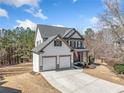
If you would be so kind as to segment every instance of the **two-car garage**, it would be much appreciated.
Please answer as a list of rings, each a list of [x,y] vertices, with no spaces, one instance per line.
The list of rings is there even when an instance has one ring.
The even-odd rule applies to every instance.
[[[64,41],[61,37],[57,35],[58,36],[55,36],[51,37],[41,44],[33,49],[33,71],[38,72],[52,70],[58,70],[67,68],[71,68],[71,67],[73,63],[73,51],[71,47],[65,42],[67,41]]]
[[[66,68],[70,68],[71,66],[71,55],[61,55],[59,56],[43,56],[42,59],[42,69],[43,71],[50,70],[61,69]]]

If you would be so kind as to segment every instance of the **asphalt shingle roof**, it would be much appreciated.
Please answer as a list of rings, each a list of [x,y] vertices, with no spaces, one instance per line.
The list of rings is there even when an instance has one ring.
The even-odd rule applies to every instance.
[[[67,31],[73,28],[60,27],[53,26],[45,25],[38,24],[37,27],[38,30],[39,28],[40,33],[43,38],[48,38],[52,36],[57,35],[63,36],[65,33]]]
[[[72,34],[74,33],[74,30],[70,30],[70,32],[66,35],[64,36],[67,38]]]

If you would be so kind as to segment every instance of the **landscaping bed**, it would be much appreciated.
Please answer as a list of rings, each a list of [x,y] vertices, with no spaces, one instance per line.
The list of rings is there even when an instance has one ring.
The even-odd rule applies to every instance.
[[[120,74],[116,74],[114,71],[113,67],[108,65],[106,62],[101,62],[101,60],[96,60],[95,63],[100,65],[97,65],[95,69],[90,69],[88,68],[84,69],[84,72],[92,76],[96,76],[95,77],[103,79],[111,82],[119,84],[124,85],[124,77],[119,75]],[[118,64],[116,67],[118,68]]]

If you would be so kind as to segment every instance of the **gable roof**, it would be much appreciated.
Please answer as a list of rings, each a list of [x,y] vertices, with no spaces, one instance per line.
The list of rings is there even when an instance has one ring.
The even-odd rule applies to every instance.
[[[71,29],[70,29],[66,31],[63,36],[64,37],[73,30]]]
[[[43,49],[47,46],[54,40],[58,37],[71,49],[72,51],[72,49],[67,43],[64,39],[62,39],[60,35],[57,35],[50,37],[45,41],[36,47],[31,50],[36,53],[37,53],[41,51],[43,51]]]
[[[75,33],[76,30],[74,29],[72,29],[68,32],[70,33],[68,33],[63,37],[67,38],[74,33]]]
[[[62,36],[66,33],[64,32],[69,32],[67,31],[73,28],[60,27],[53,26],[45,25],[38,24],[37,27],[36,31],[37,30],[39,30],[42,37],[44,38],[48,38],[52,36],[58,35]]]
[[[76,29],[72,28],[74,29],[71,29],[68,31],[69,32],[64,35],[65,38],[69,38],[75,34],[76,33],[84,40],[83,36],[81,35],[80,34],[77,30],[76,32]]]
[[[81,36],[79,32],[75,30],[68,38],[70,38],[76,33],[84,40],[83,36],[82,35]]]
[[[63,36],[64,37],[68,37],[69,35],[70,34],[74,32],[74,29],[70,29],[67,31],[66,32]]]

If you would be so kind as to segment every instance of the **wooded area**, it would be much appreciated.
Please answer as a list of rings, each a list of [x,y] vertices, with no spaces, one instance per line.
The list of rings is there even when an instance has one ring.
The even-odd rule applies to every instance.
[[[98,24],[97,22],[97,27],[99,31],[94,31],[91,29],[90,28],[85,31],[85,39],[86,45],[90,50],[90,54],[94,56],[96,57],[94,58],[103,58],[109,60],[110,63],[112,59],[112,62],[118,63],[124,63],[124,9],[121,4],[122,4],[121,0],[104,0],[104,5],[106,9],[102,14],[98,16],[99,20]]]
[[[34,40],[35,32],[33,31],[29,28],[25,29],[22,27],[19,28],[18,26],[17,28],[13,30],[7,29],[9,30],[5,29],[0,30],[0,65],[8,65],[21,63],[25,60],[28,61],[30,60],[32,56],[32,52],[31,51],[34,46]]]

